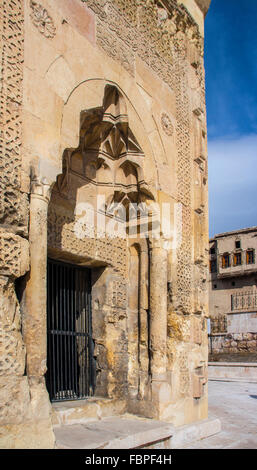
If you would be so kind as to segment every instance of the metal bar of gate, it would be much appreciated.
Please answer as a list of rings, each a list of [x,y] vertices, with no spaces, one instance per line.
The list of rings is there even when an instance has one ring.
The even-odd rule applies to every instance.
[[[73,348],[73,367],[74,387],[74,397],[77,397],[78,393],[77,386],[77,352],[76,337],[74,337],[72,342]],[[74,323],[73,327],[75,332],[77,332],[76,324],[77,312],[77,294],[76,290],[77,282],[77,270],[73,269],[74,278],[73,293],[73,300],[74,304],[73,307],[74,311],[73,318]]]
[[[83,330],[85,334],[85,343],[84,348],[85,352],[84,357],[84,365],[85,371],[88,371],[88,339],[86,326],[87,312],[88,291],[88,285],[87,278],[88,280],[88,275],[84,277],[84,304],[83,315],[84,319],[83,326]],[[89,397],[88,376],[87,378],[85,373],[84,377],[85,387],[85,394],[86,392]]]
[[[86,384],[85,375],[86,370],[85,366],[86,362],[86,338],[85,333],[83,337],[81,348],[82,354],[82,372],[83,370],[82,377],[82,392],[84,395],[88,395],[86,388]],[[84,334],[85,310],[85,305],[84,301],[85,293],[84,288],[85,290],[85,277],[87,276],[81,276],[81,326],[81,330]]]
[[[54,283],[53,268],[54,270],[53,264],[49,264],[51,276],[50,274],[50,277],[49,282],[51,290],[51,298],[50,296],[51,301],[50,303],[52,308],[51,311],[51,317],[49,311],[48,314],[52,328],[55,324],[55,317],[54,312],[55,312],[54,291]],[[55,340],[54,336],[50,336],[50,341],[52,345],[52,355],[53,359],[52,366],[52,372],[51,376],[52,380],[51,379],[52,387],[52,396],[55,396],[57,387],[56,384],[56,363],[55,344]]]
[[[48,363],[47,382],[51,400],[53,401],[85,398],[93,393],[94,386],[93,349],[91,314],[91,283],[90,270],[55,261],[49,260],[48,264],[47,279],[48,298],[47,303],[48,347]]]
[[[71,330],[73,333],[74,329],[74,271],[72,267],[71,269]],[[73,395],[74,396],[75,385],[74,376],[74,349],[73,340],[71,337],[71,379]]]

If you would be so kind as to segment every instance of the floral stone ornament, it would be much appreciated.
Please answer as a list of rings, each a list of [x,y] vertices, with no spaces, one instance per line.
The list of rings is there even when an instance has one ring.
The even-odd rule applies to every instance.
[[[40,33],[44,35],[47,38],[52,38],[54,37],[56,33],[56,29],[54,25],[54,23],[52,19],[49,15],[47,11],[42,5],[38,4],[32,0],[30,2],[30,6],[32,10],[32,12],[30,16],[34,25],[36,26]]]
[[[173,126],[170,118],[167,113],[162,113],[161,117],[161,121],[162,127],[165,133],[169,136],[171,136],[173,133]]]

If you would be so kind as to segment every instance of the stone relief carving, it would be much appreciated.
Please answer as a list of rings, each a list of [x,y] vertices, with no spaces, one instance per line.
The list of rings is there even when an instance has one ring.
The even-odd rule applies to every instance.
[[[105,89],[102,106],[87,110],[81,113],[81,119],[80,140],[79,147],[75,149],[67,149],[64,154],[63,167],[63,173],[58,179],[57,183],[60,191],[69,186],[69,181],[71,173],[79,175],[87,181],[99,187],[107,188],[108,186],[114,188],[115,200],[121,202],[122,197],[126,195],[132,202],[138,202],[139,194],[149,196],[151,196],[149,188],[144,179],[143,172],[143,168],[144,154],[130,128],[125,101],[119,90],[115,86],[107,85]]]
[[[54,23],[51,17],[43,6],[37,3],[33,0],[30,0],[30,7],[32,11],[30,16],[33,23],[39,31],[42,34],[47,38],[52,38],[54,37],[56,33],[56,29],[54,25]]]
[[[99,3],[95,0],[82,0],[96,13],[97,35],[97,43],[104,49],[106,53],[119,62],[133,75],[134,71],[136,56],[140,57],[175,93],[176,99],[176,141],[178,152],[178,164],[177,193],[179,202],[183,205],[183,220],[182,243],[178,253],[177,288],[174,298],[177,309],[188,314],[192,308],[191,290],[192,282],[191,254],[192,250],[191,235],[192,228],[191,211],[191,150],[190,131],[192,123],[192,112],[196,107],[191,102],[185,77],[193,77],[199,103],[198,108],[204,109],[203,39],[200,34],[198,26],[186,8],[174,0],[165,1],[161,4],[155,0],[112,0],[101,0],[101,12],[99,12]],[[165,132],[172,134],[171,126],[168,118],[163,116],[162,123]]]
[[[192,21],[188,20],[189,27],[181,35],[177,28],[185,28],[166,10],[157,9],[153,1],[121,0],[88,0],[88,5],[99,14],[98,31],[98,43],[113,57],[120,60],[128,71],[133,74],[134,61],[136,53],[167,83],[175,90],[177,99],[179,137],[178,142],[186,139],[189,133],[190,117],[190,106],[188,101],[183,105],[186,89],[179,89],[187,71],[185,63],[187,50],[187,40],[188,30],[192,32],[192,40],[198,54],[201,49],[201,40]],[[20,211],[19,203],[20,197],[18,192],[20,173],[22,78],[23,42],[23,2],[16,0],[3,0],[3,7],[7,13],[4,22],[3,35],[8,39],[9,45],[3,48],[2,57],[3,83],[1,99],[1,105],[3,124],[3,142],[1,141],[3,164],[1,160],[0,189],[6,188],[6,180],[11,190],[8,197],[1,201],[3,218],[8,211],[9,220],[14,224],[18,221],[17,215]],[[113,288],[110,304],[117,305],[119,310],[125,309],[126,297],[126,255],[127,249],[125,241],[99,239],[96,244],[90,239],[85,240],[84,245],[80,240],[74,247],[74,221],[59,219],[63,217],[50,210],[49,223],[59,227],[68,224],[63,232],[50,229],[50,244],[69,250],[79,255],[84,249],[95,259],[99,255],[113,266],[118,275]],[[125,132],[126,127],[120,114],[115,113],[116,121],[109,122],[107,127],[108,131],[99,144],[101,158],[95,168],[101,174],[109,170],[111,162],[120,163],[124,159],[134,180],[130,186],[135,189],[143,188],[140,178],[140,165],[136,165],[135,158],[139,162],[143,157],[142,151],[130,130]],[[1,294],[0,298],[10,300],[11,308],[0,311],[7,320],[0,332],[1,366],[0,374],[9,375],[14,374],[22,376],[24,372],[25,353],[20,332],[20,313],[13,282],[8,284],[0,285]],[[187,291],[190,287],[191,272],[190,267],[190,232],[192,228],[190,217],[190,185],[188,181],[190,170],[190,142],[186,140],[185,149],[179,146],[179,175],[178,192],[181,200],[186,201],[186,206],[183,210],[183,243],[178,258],[179,271],[178,276],[179,302],[189,308],[190,302],[186,305]],[[21,267],[21,259],[24,253],[21,245],[27,242],[12,234],[5,234],[0,252],[1,264],[8,267],[7,275],[13,278],[22,275],[28,268]],[[31,19],[41,34],[48,38],[54,37],[56,30],[52,19],[41,5],[31,0]],[[140,36],[131,35],[131,24],[135,25],[137,20],[136,4],[142,9],[142,15],[146,13],[148,6],[154,21],[161,25],[161,34],[149,32],[150,42],[145,41],[148,23],[145,19],[142,25]],[[181,363],[181,393],[187,393],[189,382],[189,374],[185,358]],[[190,63],[194,68],[201,84],[201,98],[203,103],[202,65],[193,52]],[[84,141],[84,151],[90,153],[94,149],[88,141]],[[106,8],[113,9],[115,16],[108,15],[108,28],[104,22],[107,21]],[[170,0],[171,7],[177,9],[177,2]],[[117,322],[121,316],[119,311],[114,317]],[[126,188],[124,181],[119,183],[119,188]],[[8,313],[12,316],[13,322],[7,321]],[[174,38],[174,43],[166,41],[167,37]],[[175,77],[173,73],[178,65],[180,67]],[[96,177],[95,183],[106,183]],[[115,44],[110,41],[111,34],[115,40]],[[182,73],[179,82],[176,76]],[[66,157],[69,162],[73,155]],[[68,176],[69,169],[63,173]],[[118,37],[122,30],[122,38]],[[113,167],[113,175],[117,173]],[[120,29],[119,24],[125,27]]]
[[[126,240],[121,238],[113,238],[109,237],[101,238],[97,238],[96,233],[94,238],[89,237],[77,238],[75,234],[76,217],[74,220],[73,214],[68,214],[61,206],[50,203],[48,217],[48,243],[49,247],[79,256],[83,255],[83,256],[102,261],[111,266],[114,266],[118,272],[125,275],[126,271]]]
[[[0,278],[0,317],[1,324],[0,331],[0,376],[12,375],[18,375],[22,376],[24,374],[25,362],[25,350],[20,329],[21,325],[20,308],[17,300],[13,283],[11,280],[5,277],[6,278]]]
[[[161,116],[161,121],[162,127],[164,131],[168,136],[172,136],[174,131],[173,125],[171,120],[167,113],[163,112]]]
[[[181,396],[187,396],[189,392],[190,384],[190,370],[189,372],[187,357],[185,352],[180,352],[178,357],[178,361],[180,374],[180,390]]]
[[[203,55],[203,41],[196,23],[186,9],[175,0],[169,0],[162,8],[157,0],[112,0],[101,0],[100,5],[98,0],[80,0],[86,3],[97,14],[97,42],[112,58],[119,60],[129,73],[134,74],[135,59],[137,55],[161,77],[169,86],[173,87],[173,81],[172,74],[174,49],[183,49],[184,57],[190,44],[190,52],[193,48],[198,52],[193,55]],[[192,59],[194,66],[198,68],[199,60]]]
[[[1,128],[0,151],[0,191],[2,195],[0,205],[0,220],[6,225],[19,225],[22,204],[19,190],[21,170],[21,119],[23,68],[22,70],[23,56],[24,29],[23,8],[23,3],[18,0],[3,0],[0,7],[1,11],[1,32],[3,41],[3,46],[1,49],[1,71],[0,122]]]
[[[25,239],[17,235],[0,230],[0,275],[11,276],[17,278],[23,275],[28,271],[29,267],[29,242]]]

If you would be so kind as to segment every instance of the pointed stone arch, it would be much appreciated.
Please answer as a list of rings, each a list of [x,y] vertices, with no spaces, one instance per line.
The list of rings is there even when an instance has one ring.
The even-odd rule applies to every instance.
[[[106,334],[101,340],[104,345],[104,367],[97,379],[96,390],[103,396],[114,397],[126,393],[127,379],[121,382],[121,366],[111,360],[112,355],[120,357],[115,344],[108,344],[108,338],[114,325],[124,342],[123,349],[129,351],[128,340],[123,332],[127,330],[128,312],[128,283],[129,255],[128,240],[129,232],[127,222],[131,203],[137,207],[138,203],[156,200],[144,177],[144,168],[145,154],[130,126],[128,110],[125,97],[117,86],[106,84],[96,107],[82,110],[80,116],[79,138],[77,147],[67,147],[63,153],[62,172],[58,177],[52,193],[48,213],[48,240],[49,254],[58,259],[80,264],[93,269],[101,265],[103,271],[97,283],[105,291],[104,300],[98,300],[92,305],[101,305],[102,315],[97,310],[95,317],[101,318],[101,331],[106,329]],[[105,219],[105,227],[121,223],[122,234],[116,232],[116,238],[112,239],[110,232],[106,230],[104,236],[99,238],[96,229],[89,224],[100,215]],[[148,375],[149,358],[144,363],[144,372],[138,365],[137,378],[140,388],[140,399],[145,399],[149,392],[150,382]],[[83,217],[86,229],[84,239],[76,237],[75,227],[79,224],[83,236]],[[133,220],[136,235],[140,221],[139,212],[136,208]],[[99,208],[97,200],[99,196],[105,196],[106,205]],[[128,358],[122,366],[127,377]],[[100,356],[97,351],[102,349],[102,344],[96,347],[96,362]],[[137,288],[139,293],[143,282],[138,277]],[[88,205],[93,204],[93,209],[87,218]],[[144,391],[141,385],[143,382],[148,389]],[[93,294],[98,297],[98,286]],[[100,330],[97,324],[93,332]],[[149,354],[147,345],[144,354]],[[149,255],[146,248],[144,258]],[[144,284],[147,276],[144,271]],[[98,333],[95,333],[97,345]],[[113,207],[113,212],[106,210]],[[79,208],[82,203],[82,214]],[[136,397],[132,394],[131,399]]]
[[[58,187],[62,188],[69,184],[70,173],[74,172],[89,183],[98,186],[104,192],[103,187],[113,187],[113,195],[118,193],[131,195],[131,200],[135,203],[135,194],[139,195],[136,199],[144,197],[155,198],[144,177],[144,165],[145,155],[130,127],[125,97],[116,85],[107,84],[104,89],[102,100],[97,107],[81,111],[80,116],[80,122],[79,143],[77,148],[66,148],[63,154],[63,172],[58,178]],[[109,191],[106,196],[110,197]]]

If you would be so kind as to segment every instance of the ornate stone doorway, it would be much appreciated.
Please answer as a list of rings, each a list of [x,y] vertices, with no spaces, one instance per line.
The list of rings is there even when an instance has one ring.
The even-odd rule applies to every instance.
[[[47,217],[47,251],[50,258],[75,265],[82,269],[90,269],[92,282],[92,359],[95,363],[95,381],[86,394],[100,398],[126,399],[128,411],[151,417],[160,416],[159,397],[163,386],[168,387],[166,380],[167,292],[167,251],[163,246],[162,240],[155,237],[155,209],[156,195],[145,179],[145,154],[130,126],[126,100],[118,87],[106,83],[99,106],[81,111],[78,147],[64,149],[62,170],[52,188]],[[76,399],[77,391],[67,386],[65,390],[60,387],[51,399]],[[154,399],[156,406],[151,406]]]
[[[47,269],[47,333],[48,337],[47,346],[47,372],[46,381],[51,401],[60,401],[84,399],[94,394],[95,386],[95,364],[93,355],[94,349],[94,344],[92,336],[91,284],[91,270],[74,265],[57,261],[49,258]]]

